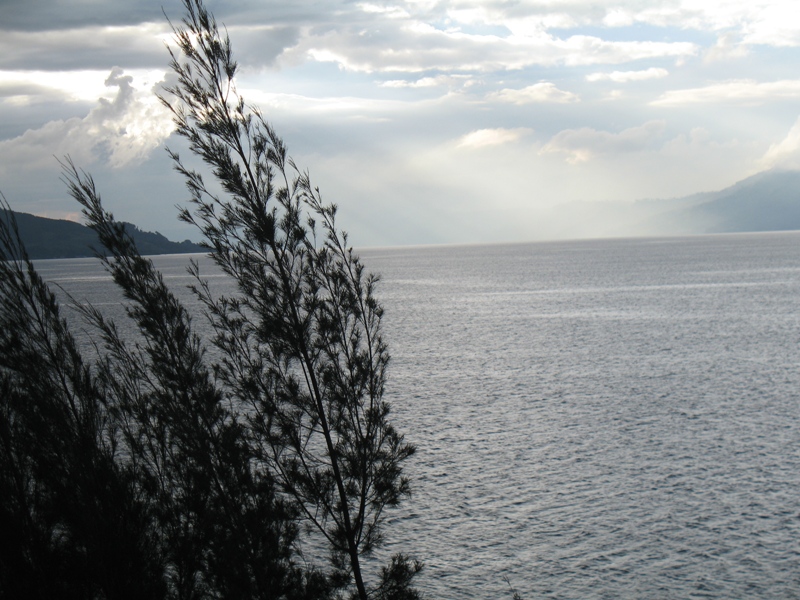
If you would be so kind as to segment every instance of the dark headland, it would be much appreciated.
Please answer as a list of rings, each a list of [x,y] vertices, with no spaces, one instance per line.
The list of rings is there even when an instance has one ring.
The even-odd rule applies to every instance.
[[[31,259],[74,258],[95,256],[93,249],[101,247],[94,231],[83,225],[72,221],[44,218],[25,213],[13,212],[23,242]],[[132,224],[123,223],[128,233],[132,235],[141,254],[149,255],[192,253],[205,252],[202,247],[188,240],[181,242],[172,242],[160,233],[142,231]],[[7,211],[0,211],[0,218],[7,219]]]

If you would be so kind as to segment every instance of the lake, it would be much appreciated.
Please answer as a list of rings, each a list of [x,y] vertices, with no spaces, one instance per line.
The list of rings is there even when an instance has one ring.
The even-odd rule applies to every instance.
[[[385,331],[392,355],[387,397],[394,406],[394,422],[419,449],[408,469],[414,484],[414,497],[390,516],[388,551],[411,552],[427,564],[418,585],[433,598],[511,598],[510,585],[527,599],[710,598],[800,598],[800,232],[499,245],[364,249],[359,254],[369,270],[383,274],[378,294],[386,308]],[[58,283],[77,296],[118,311],[120,298],[109,294],[110,282],[91,260],[38,261],[44,279]],[[171,285],[181,286],[191,281],[183,270],[187,256],[155,257]]]

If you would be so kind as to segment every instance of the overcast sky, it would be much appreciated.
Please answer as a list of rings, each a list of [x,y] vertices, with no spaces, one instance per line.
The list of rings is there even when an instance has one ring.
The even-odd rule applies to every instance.
[[[795,0],[623,0],[615,3],[580,0],[212,0],[206,6],[226,25],[241,69],[237,85],[247,101],[260,107],[326,198],[340,206],[340,222],[357,246],[533,240],[571,234],[570,221],[591,233],[592,224],[577,202],[673,197],[721,189],[764,169],[800,167],[800,10]],[[177,21],[183,12],[178,0],[0,0],[0,189],[16,210],[58,218],[77,218],[77,209],[60,182],[57,158],[66,155],[94,175],[106,203],[117,217],[177,239],[198,237],[175,219],[175,205],[187,198],[182,182],[166,158],[165,145],[181,150],[167,115],[153,96],[166,76],[170,31],[162,10]]]

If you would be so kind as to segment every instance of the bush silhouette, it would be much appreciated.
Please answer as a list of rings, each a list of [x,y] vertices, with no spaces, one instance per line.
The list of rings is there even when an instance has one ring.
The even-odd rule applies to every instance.
[[[383,399],[389,354],[381,332],[382,309],[374,294],[377,278],[368,274],[335,223],[336,206],[323,203],[319,192],[289,158],[284,143],[257,110],[248,108],[235,90],[231,44],[199,0],[184,0],[185,16],[174,30],[176,44],[171,63],[178,81],[162,98],[195,156],[207,165],[224,195],[212,194],[200,173],[171,152],[176,169],[185,177],[192,199],[180,218],[197,226],[211,258],[235,284],[235,293],[215,297],[193,263],[194,289],[214,332],[206,341],[197,334],[191,316],[149,260],[141,256],[127,230],[104,210],[93,180],[66,158],[62,177],[104,247],[97,255],[127,299],[126,312],[142,336],[124,340],[116,324],[90,305],[77,307],[96,333],[97,358],[82,355],[55,296],[35,270],[11,221],[0,221],[0,524],[6,540],[0,553],[0,598],[362,598],[411,599],[421,597],[411,584],[422,564],[400,553],[374,572],[364,572],[363,560],[381,543],[385,512],[410,494],[402,463],[415,452],[389,422],[390,407]],[[313,531],[327,546],[328,562],[306,561],[304,541]],[[208,360],[212,346],[218,359]]]

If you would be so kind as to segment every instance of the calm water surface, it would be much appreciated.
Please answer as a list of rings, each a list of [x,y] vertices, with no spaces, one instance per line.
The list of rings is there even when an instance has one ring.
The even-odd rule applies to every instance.
[[[678,238],[364,250],[360,254],[369,269],[383,274],[380,296],[386,308],[385,326],[393,357],[388,396],[394,406],[395,421],[419,450],[409,469],[415,483],[413,500],[392,515],[389,550],[411,552],[427,563],[420,585],[433,598],[510,598],[508,581],[526,598],[601,599],[634,598],[800,598],[800,233],[774,233]],[[119,298],[108,295],[108,280],[88,261],[40,261],[41,274],[83,297],[118,311]],[[190,282],[183,269],[186,257],[158,257],[157,262],[175,287]]]

